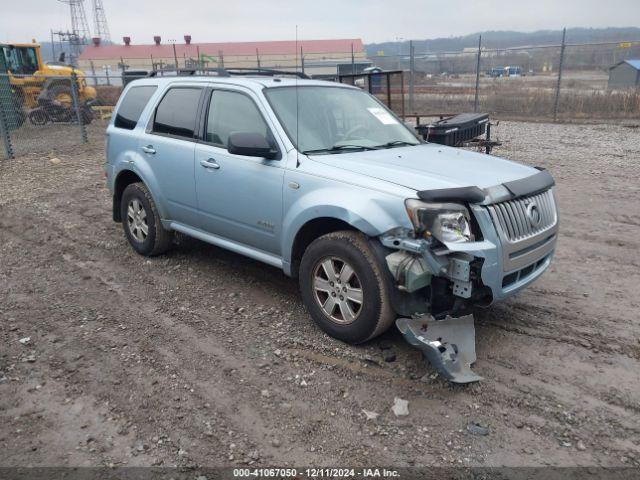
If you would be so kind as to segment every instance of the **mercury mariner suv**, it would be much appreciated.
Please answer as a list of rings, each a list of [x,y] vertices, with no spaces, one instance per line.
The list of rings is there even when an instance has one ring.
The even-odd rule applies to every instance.
[[[386,330],[396,318],[430,314],[437,318],[466,315],[474,306],[487,306],[518,292],[539,277],[549,266],[556,246],[558,219],[551,175],[546,171],[492,156],[423,142],[402,121],[374,97],[359,88],[335,83],[295,78],[229,75],[146,78],[131,82],[125,88],[107,130],[106,180],[113,197],[113,220],[122,223],[127,240],[140,255],[157,255],[169,249],[176,231],[282,269],[286,275],[297,278],[305,306],[318,326],[333,337],[352,343],[365,342]]]

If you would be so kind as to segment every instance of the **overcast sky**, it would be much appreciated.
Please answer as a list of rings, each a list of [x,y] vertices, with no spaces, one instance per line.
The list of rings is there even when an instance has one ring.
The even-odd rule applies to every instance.
[[[362,38],[365,43],[386,41],[457,36],[485,30],[507,30],[530,31],[566,27],[619,27],[640,26],[640,0],[363,0],[103,0],[113,40],[120,42],[123,35],[131,35],[133,43],[152,43],[153,34],[160,34],[164,40],[173,39],[181,40],[184,34],[191,34],[194,42],[273,40],[294,39],[297,25],[300,39],[345,38]],[[11,0],[11,6],[6,5],[0,16],[0,41],[29,41],[33,38],[44,40],[48,38],[50,29],[70,29],[69,6],[54,0]],[[92,0],[84,0],[90,26],[93,30],[91,10]]]

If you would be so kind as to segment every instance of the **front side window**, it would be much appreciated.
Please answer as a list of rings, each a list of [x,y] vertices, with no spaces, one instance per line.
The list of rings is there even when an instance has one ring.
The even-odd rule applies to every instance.
[[[157,86],[141,86],[137,87],[132,87],[126,94],[117,112],[114,123],[115,127],[131,130],[135,128],[141,114],[149,100],[156,90]]]
[[[22,75],[30,75],[34,73],[38,70],[38,63],[35,48],[31,47],[17,47],[7,46],[3,48],[6,66],[13,74]]]
[[[368,94],[358,89],[318,86],[304,86],[302,87],[275,87],[265,89],[265,94],[296,148],[303,153],[334,153],[420,144],[419,140],[385,107]]]
[[[215,145],[227,148],[229,135],[235,132],[243,132],[258,133],[269,139],[269,129],[262,115],[251,98],[239,92],[216,90],[212,93],[207,122],[206,141]]]
[[[202,88],[193,87],[176,87],[167,91],[157,107],[154,119],[152,131],[158,133],[174,136],[188,138],[194,138],[194,134],[196,122],[197,110]]]

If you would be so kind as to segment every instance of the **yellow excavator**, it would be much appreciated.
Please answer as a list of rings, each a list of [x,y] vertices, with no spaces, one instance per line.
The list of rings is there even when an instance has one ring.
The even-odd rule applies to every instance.
[[[29,120],[35,124],[43,124],[50,121],[55,122],[72,121],[74,115],[71,76],[76,73],[78,100],[81,106],[83,121],[89,123],[93,118],[90,106],[95,100],[97,95],[95,88],[87,85],[84,72],[73,67],[60,63],[44,63],[41,57],[39,44],[35,43],[17,44],[0,44],[0,73],[6,71],[11,89],[13,93],[15,103],[21,106]]]

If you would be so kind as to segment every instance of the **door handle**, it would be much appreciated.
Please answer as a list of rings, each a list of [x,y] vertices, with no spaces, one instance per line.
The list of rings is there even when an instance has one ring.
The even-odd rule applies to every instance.
[[[211,169],[216,169],[214,170],[220,169],[220,165],[213,158],[209,158],[209,159],[200,161],[200,165],[206,168]]]
[[[142,151],[148,154],[155,154],[156,152],[152,145],[142,146]]]

